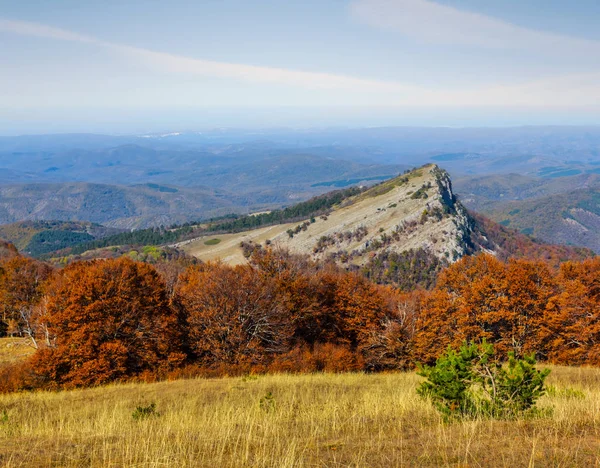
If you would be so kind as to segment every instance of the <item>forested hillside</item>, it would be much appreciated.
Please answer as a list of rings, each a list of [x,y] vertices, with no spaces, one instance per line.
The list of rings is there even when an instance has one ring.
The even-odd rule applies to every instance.
[[[51,221],[25,221],[6,225],[0,225],[0,238],[10,241],[21,251],[29,255],[37,257],[47,253],[108,236],[114,235],[121,230],[110,228],[97,224],[85,222]]]
[[[600,224],[600,176],[596,173],[573,176],[550,178],[535,178],[514,174],[467,178],[459,178],[456,185],[462,203],[469,208],[490,218],[504,226],[512,228],[548,243],[582,246],[600,252],[600,239],[598,235]]]
[[[583,189],[536,199],[505,203],[494,207],[490,211],[489,216],[501,223],[547,242],[569,245],[576,245],[588,247],[596,252],[600,252],[600,185],[595,188]]]

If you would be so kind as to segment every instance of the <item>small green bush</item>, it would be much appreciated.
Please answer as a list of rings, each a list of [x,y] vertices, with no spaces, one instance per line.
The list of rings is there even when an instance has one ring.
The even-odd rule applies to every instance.
[[[160,413],[156,411],[156,404],[153,402],[146,406],[137,406],[133,412],[131,417],[135,420],[142,420],[147,419],[151,417],[156,417],[160,416]]]
[[[214,238],[209,240],[208,240],[204,242],[205,245],[210,246],[219,244],[221,241],[222,240],[218,238]]]
[[[260,399],[259,404],[260,408],[264,411],[267,412],[271,412],[275,410],[276,404],[274,396],[273,397],[272,392],[268,392],[267,394]]]
[[[479,344],[465,342],[458,351],[448,348],[447,352],[437,360],[435,366],[419,366],[418,374],[428,379],[417,388],[418,394],[431,400],[434,406],[445,416],[463,416],[470,417],[485,416],[495,418],[516,418],[533,409],[538,398],[545,393],[544,382],[551,370],[539,370],[535,368],[536,361],[534,355],[527,355],[520,359],[516,358],[513,352],[509,353],[508,362],[504,367],[495,355],[493,346],[484,341]]]

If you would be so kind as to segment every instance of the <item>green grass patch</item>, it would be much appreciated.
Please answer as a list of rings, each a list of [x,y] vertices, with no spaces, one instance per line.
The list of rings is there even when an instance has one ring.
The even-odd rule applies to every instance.
[[[209,240],[208,240],[204,242],[204,245],[210,246],[219,244],[221,241],[222,240],[218,238],[214,238]]]

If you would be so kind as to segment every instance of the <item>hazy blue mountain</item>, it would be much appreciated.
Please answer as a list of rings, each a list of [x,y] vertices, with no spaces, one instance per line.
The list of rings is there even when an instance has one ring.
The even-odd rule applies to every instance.
[[[210,131],[121,136],[78,134],[0,137],[0,223],[30,219],[86,220],[124,227],[136,227],[187,221],[229,212],[245,212],[288,205],[334,188],[357,184],[371,184],[394,176],[408,168],[431,162],[438,163],[453,175],[457,192],[468,206],[490,212],[499,203],[550,195],[593,186],[600,176],[600,127],[439,128],[388,127],[384,128],[284,129],[253,130],[235,129],[216,129]]]

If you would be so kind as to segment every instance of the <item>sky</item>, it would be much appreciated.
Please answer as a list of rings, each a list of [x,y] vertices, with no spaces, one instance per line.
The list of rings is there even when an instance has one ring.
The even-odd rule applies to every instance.
[[[559,124],[600,124],[600,3],[596,0],[434,0],[169,0],[114,0],[92,1],[70,0],[0,0],[0,134],[69,132],[74,131],[122,133],[194,129],[224,126],[366,126],[379,125],[474,126]]]

